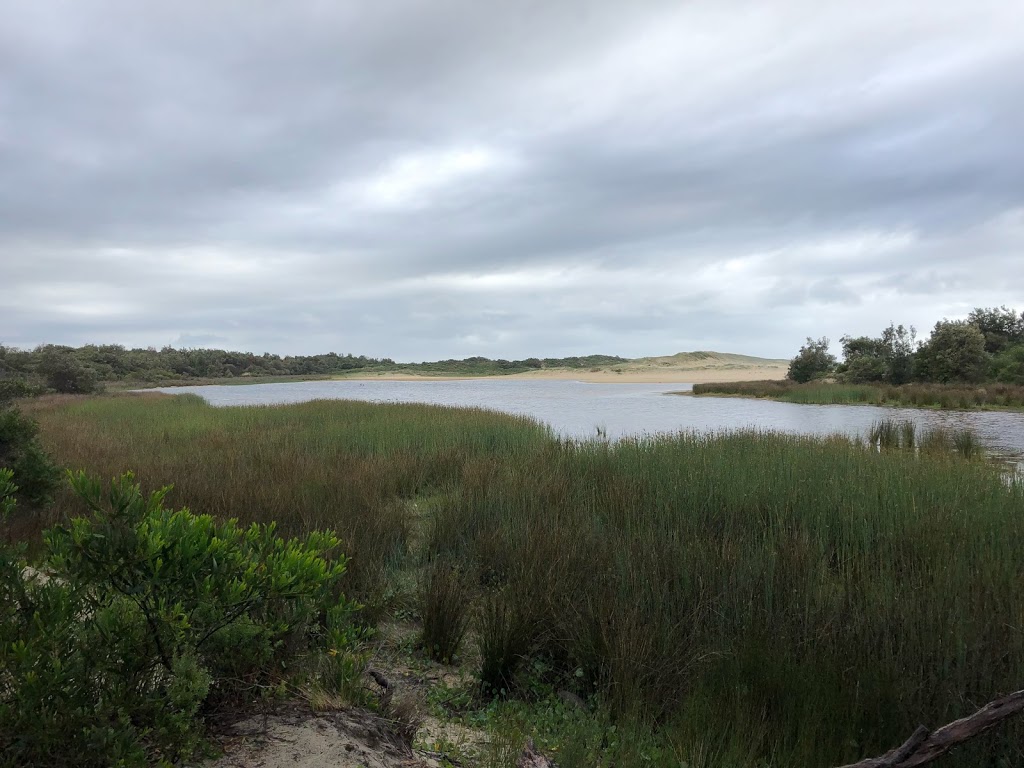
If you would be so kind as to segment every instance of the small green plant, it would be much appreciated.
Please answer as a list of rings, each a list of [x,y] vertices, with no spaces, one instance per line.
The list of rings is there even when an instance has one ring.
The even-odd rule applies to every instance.
[[[470,597],[468,580],[460,569],[448,562],[437,560],[428,565],[420,586],[419,598],[422,621],[422,645],[431,658],[449,664],[458,652],[467,629],[469,616],[468,610]]]
[[[290,676],[317,667],[319,657],[349,652],[353,637],[346,620],[354,606],[342,597],[338,586],[346,564],[333,534],[314,532],[301,539],[282,539],[272,526],[245,526],[163,506],[169,487],[145,496],[130,473],[113,482],[108,490],[82,472],[71,476],[71,484],[90,512],[44,534],[44,553],[31,578],[24,578],[25,563],[8,551],[0,561],[0,667],[6,671],[0,692],[0,765],[49,765],[56,766],[135,765],[188,759],[202,742],[202,713],[224,704],[243,705]],[[9,498],[11,486],[9,471],[0,476],[0,497]]]

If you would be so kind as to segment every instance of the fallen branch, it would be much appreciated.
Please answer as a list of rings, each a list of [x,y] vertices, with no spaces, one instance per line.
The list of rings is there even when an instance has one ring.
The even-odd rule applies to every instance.
[[[912,736],[901,746],[879,757],[869,758],[841,768],[913,768],[932,761],[963,743],[988,730],[1010,717],[1024,711],[1024,689],[991,702],[971,715],[952,722],[932,732],[920,725]]]

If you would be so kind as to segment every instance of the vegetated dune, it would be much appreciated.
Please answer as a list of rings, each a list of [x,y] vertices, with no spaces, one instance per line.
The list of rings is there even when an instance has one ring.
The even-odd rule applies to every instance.
[[[570,380],[600,383],[699,383],[768,380],[785,378],[790,361],[713,351],[694,351],[665,356],[636,358],[622,362],[588,368],[547,368],[512,374],[504,374],[503,378]],[[349,374],[346,378],[366,378],[390,380],[456,379],[467,377],[440,372],[429,374],[389,372]]]

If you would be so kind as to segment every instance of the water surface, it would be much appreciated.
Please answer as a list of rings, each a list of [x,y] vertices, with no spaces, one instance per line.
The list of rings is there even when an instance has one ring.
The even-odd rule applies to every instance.
[[[1024,457],[1024,412],[942,411],[857,405],[804,405],[756,399],[682,396],[667,394],[691,388],[684,384],[608,384],[565,381],[490,378],[452,381],[319,381],[245,385],[218,385],[162,388],[170,394],[196,393],[215,406],[288,404],[320,399],[344,399],[377,402],[410,402],[466,407],[480,407],[530,416],[550,425],[558,435],[570,437],[596,437],[599,428],[612,440],[626,436],[677,432],[681,430],[716,431],[750,428],[816,435],[839,433],[865,436],[872,423],[884,418],[914,421],[918,426],[971,427],[989,451],[1014,458]]]

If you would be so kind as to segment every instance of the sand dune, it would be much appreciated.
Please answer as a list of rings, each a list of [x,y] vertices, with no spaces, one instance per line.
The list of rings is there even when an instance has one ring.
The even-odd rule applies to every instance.
[[[785,377],[789,362],[785,360],[761,358],[728,353],[699,351],[660,357],[639,358],[616,364],[588,369],[571,368],[538,370],[501,376],[501,378],[542,380],[573,380],[598,383],[691,383],[724,382],[781,379]],[[461,375],[402,373],[354,373],[344,378],[398,381],[456,380],[476,377]]]

